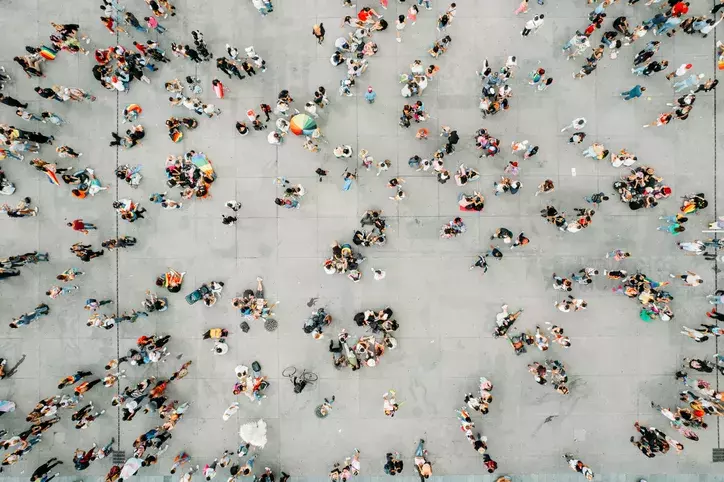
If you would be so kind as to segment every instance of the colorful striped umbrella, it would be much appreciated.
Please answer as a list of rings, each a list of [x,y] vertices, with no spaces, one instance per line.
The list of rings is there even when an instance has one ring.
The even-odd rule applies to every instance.
[[[297,114],[291,118],[290,123],[290,130],[296,135],[311,135],[317,127],[315,120],[307,114]]]
[[[51,48],[46,46],[42,46],[40,49],[39,54],[44,58],[47,60],[54,60],[56,56],[57,52],[57,51]]]

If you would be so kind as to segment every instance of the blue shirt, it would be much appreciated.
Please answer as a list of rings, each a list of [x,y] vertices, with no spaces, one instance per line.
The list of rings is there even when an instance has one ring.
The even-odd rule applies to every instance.
[[[629,97],[640,97],[642,94],[641,85],[637,85],[629,91],[628,94]]]

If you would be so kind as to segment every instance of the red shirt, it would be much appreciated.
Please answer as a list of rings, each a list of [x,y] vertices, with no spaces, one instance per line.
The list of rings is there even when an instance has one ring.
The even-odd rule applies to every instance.
[[[358,17],[362,22],[366,22],[368,19],[370,14],[369,11],[363,10],[362,10],[358,13]]]
[[[85,226],[83,221],[79,219],[75,219],[77,220],[72,221],[72,229],[77,231],[81,231],[85,229]]]
[[[685,14],[689,11],[689,7],[683,2],[677,2],[672,9],[672,14],[676,16],[679,16]]]

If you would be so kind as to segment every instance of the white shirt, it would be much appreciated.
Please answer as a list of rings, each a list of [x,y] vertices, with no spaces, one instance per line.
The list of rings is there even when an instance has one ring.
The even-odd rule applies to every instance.
[[[536,29],[543,25],[544,19],[539,19],[537,20],[533,19],[526,22],[525,27],[528,29]]]
[[[687,66],[687,64],[683,64],[676,70],[675,75],[678,76],[682,76],[689,70]]]

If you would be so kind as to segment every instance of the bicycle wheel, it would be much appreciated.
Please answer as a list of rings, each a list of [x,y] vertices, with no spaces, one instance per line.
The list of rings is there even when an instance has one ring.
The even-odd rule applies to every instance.
[[[303,373],[303,377],[304,381],[309,382],[314,382],[318,380],[318,375],[312,372],[304,371]]]
[[[290,378],[290,379],[296,374],[297,370],[294,366],[289,366],[282,371],[282,376]]]

